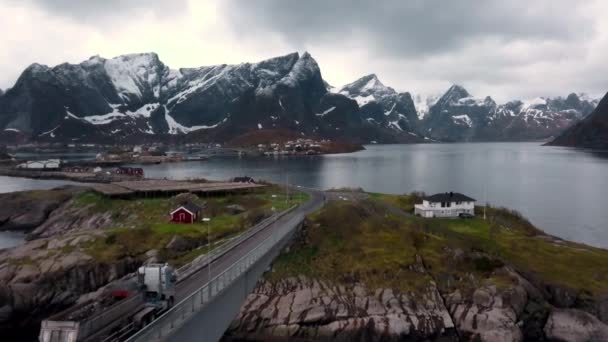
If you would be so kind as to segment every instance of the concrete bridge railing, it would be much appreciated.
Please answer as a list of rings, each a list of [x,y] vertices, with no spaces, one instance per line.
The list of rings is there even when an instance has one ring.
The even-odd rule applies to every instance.
[[[201,341],[215,341],[219,340],[239,309],[242,302],[253,288],[259,277],[285,246],[304,219],[304,214],[298,214],[248,253],[190,295],[178,303],[171,309],[127,340],[129,342],[162,341],[167,339],[183,341],[192,340]]]

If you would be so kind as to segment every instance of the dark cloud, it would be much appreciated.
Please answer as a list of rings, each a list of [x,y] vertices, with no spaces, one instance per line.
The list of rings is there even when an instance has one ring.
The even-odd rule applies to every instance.
[[[587,19],[582,11],[572,1],[558,0],[464,0],[456,1],[434,0],[389,0],[377,1],[355,0],[262,0],[254,1],[228,0],[221,2],[224,14],[236,31],[244,35],[258,35],[262,33],[277,33],[292,45],[299,47],[320,43],[340,46],[355,45],[367,47],[372,51],[390,56],[424,56],[447,52],[464,45],[475,44],[477,40],[490,39],[505,42],[520,40],[555,40],[559,41],[577,39],[591,32],[593,28],[585,23]]]
[[[162,0],[10,0],[20,3],[30,3],[44,10],[50,14],[68,18],[82,22],[88,22],[96,25],[105,20],[119,18],[131,17],[132,20],[146,13],[151,13],[160,17],[179,13],[187,9],[187,0],[174,0],[170,1]]]

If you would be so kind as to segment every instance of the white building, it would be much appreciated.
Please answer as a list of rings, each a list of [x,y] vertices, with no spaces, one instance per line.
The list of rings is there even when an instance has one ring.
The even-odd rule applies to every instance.
[[[441,193],[423,198],[423,204],[415,204],[415,215],[428,218],[437,217],[457,217],[461,214],[469,214],[474,215],[474,208],[476,200],[460,193],[448,192],[450,193]]]
[[[61,166],[61,160],[57,159],[48,159],[50,160],[32,161],[28,161],[24,163],[17,165],[17,168],[23,169],[44,170],[58,170]]]

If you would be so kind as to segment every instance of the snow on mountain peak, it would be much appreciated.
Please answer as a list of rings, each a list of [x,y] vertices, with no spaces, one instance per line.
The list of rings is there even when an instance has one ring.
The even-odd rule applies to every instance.
[[[339,93],[352,98],[359,97],[364,97],[373,96],[380,97],[388,95],[393,95],[397,92],[393,89],[384,85],[378,78],[376,74],[370,74],[365,76],[364,76],[353,82],[343,86]]]
[[[522,103],[523,103],[522,109],[535,108],[539,106],[542,106],[547,105],[547,101],[545,98],[541,97],[537,97],[535,98],[523,101]]]
[[[430,107],[436,103],[440,97],[440,95],[427,95],[417,94],[412,97],[414,104],[418,117],[421,121],[429,111]]]
[[[158,98],[159,93],[161,78],[159,67],[165,67],[158,58],[158,55],[154,53],[142,53],[138,54],[129,54],[116,57],[105,61],[104,67],[119,95],[126,100],[132,95],[142,99],[143,96],[142,89],[147,85],[153,88],[154,94]]]

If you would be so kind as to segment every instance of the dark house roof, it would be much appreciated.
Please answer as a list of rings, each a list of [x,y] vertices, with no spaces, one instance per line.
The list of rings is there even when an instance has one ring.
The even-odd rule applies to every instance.
[[[444,193],[440,193],[425,197],[424,200],[428,200],[430,202],[467,202],[476,201],[476,200],[472,198],[460,193],[451,192],[448,192]]]
[[[187,210],[193,213],[197,213],[197,212],[201,211],[201,207],[191,202],[189,202],[182,205],[182,207],[183,207]]]

